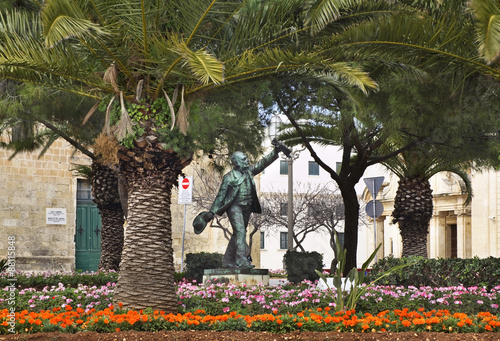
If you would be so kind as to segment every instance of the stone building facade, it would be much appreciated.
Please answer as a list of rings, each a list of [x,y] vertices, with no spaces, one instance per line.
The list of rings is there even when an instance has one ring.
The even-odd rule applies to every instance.
[[[453,173],[445,172],[438,173],[430,179],[434,197],[433,206],[433,215],[430,222],[428,238],[428,257],[433,258],[471,258],[500,257],[500,231],[497,219],[500,212],[499,200],[500,186],[500,172],[492,170],[484,170],[480,172],[471,173],[473,196],[471,203],[465,206],[466,190],[463,181]],[[376,220],[376,225],[371,218],[369,222],[372,227],[368,237],[368,244],[373,251],[375,234],[378,243],[383,243],[383,247],[379,252],[378,257],[392,255],[399,257],[403,248],[397,225],[393,225],[391,216],[399,178],[380,168],[372,168],[371,173],[385,177],[384,183],[376,199],[384,204],[384,210],[381,216]],[[373,199],[366,189],[362,195],[362,199],[365,204]],[[377,233],[373,233],[374,224],[377,228]]]
[[[43,156],[39,157],[39,151],[32,153],[20,153],[10,160],[11,151],[0,149],[0,259],[6,259],[9,238],[15,238],[16,270],[32,272],[61,271],[75,270],[76,258],[76,244],[80,226],[77,226],[78,194],[81,187],[90,191],[89,182],[73,171],[76,165],[91,165],[91,160],[86,156],[77,152],[65,141],[59,138],[47,151]],[[196,214],[191,205],[177,205],[177,192],[174,187],[172,201],[172,217],[175,270],[180,271],[182,255],[182,241],[184,235],[184,258],[187,253],[203,252],[224,252],[227,242],[218,230],[209,228],[200,236],[193,233],[192,222]],[[99,227],[93,227],[89,233],[93,236],[100,233]],[[189,167],[185,169],[185,174],[190,176],[192,172]],[[184,211],[186,211],[185,233],[183,233],[184,223]],[[53,214],[58,214],[60,220],[56,222]]]
[[[16,270],[25,271],[67,271],[74,269],[75,257],[74,237],[75,231],[75,220],[76,180],[71,169],[72,162],[89,162],[82,157],[73,155],[72,150],[66,142],[58,140],[53,145],[43,156],[39,157],[39,153],[20,153],[10,160],[12,152],[0,149],[0,258],[6,258],[7,242],[9,237],[15,237]],[[61,220],[57,222],[49,220],[52,212],[59,212]]]

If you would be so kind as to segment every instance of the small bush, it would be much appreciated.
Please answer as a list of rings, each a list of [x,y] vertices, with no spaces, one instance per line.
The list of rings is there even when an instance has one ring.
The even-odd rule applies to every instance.
[[[102,286],[108,283],[115,283],[118,278],[118,273],[114,271],[105,271],[101,270],[96,272],[60,272],[50,273],[50,272],[38,274],[30,273],[23,273],[19,272],[15,274],[15,285],[19,288],[42,288],[46,286],[58,286],[60,282],[65,286],[76,287],[80,284],[90,286]],[[9,277],[5,272],[0,275],[0,287],[5,287],[10,285],[14,282],[11,281],[13,277]]]
[[[379,274],[394,266],[411,262],[416,261],[414,265],[404,268],[404,270],[398,272],[377,282],[380,285],[415,286],[422,286],[445,287],[462,285],[466,287],[477,286],[491,288],[498,284],[498,278],[500,278],[500,259],[492,257],[481,259],[476,257],[471,259],[449,258],[426,259],[421,257],[412,257],[396,258],[390,256],[382,259],[375,264],[371,270],[370,277],[374,278]]]
[[[298,283],[304,280],[315,281],[319,279],[319,275],[314,271],[317,270],[321,272],[324,266],[323,263],[323,256],[317,252],[302,252],[292,251],[288,250],[284,257],[285,264],[288,277],[288,281],[292,283]]]
[[[203,252],[199,253],[190,253],[186,254],[186,270],[185,274],[187,279],[191,281],[195,279],[198,283],[202,282],[203,277],[203,273],[205,269],[214,269],[221,268],[223,255],[219,253],[214,253]]]

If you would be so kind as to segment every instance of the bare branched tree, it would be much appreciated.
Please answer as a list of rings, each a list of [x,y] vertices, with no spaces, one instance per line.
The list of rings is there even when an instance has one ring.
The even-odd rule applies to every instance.
[[[328,232],[330,236],[330,245],[335,251],[334,232],[342,223],[344,219],[344,209],[342,199],[337,189],[330,189],[334,186],[329,186],[324,184],[312,185],[314,184],[296,182],[294,185],[293,212],[294,233],[293,237],[295,244],[294,250],[300,249],[303,253],[306,251],[302,244],[308,235],[315,232]],[[288,195],[287,191],[279,191],[277,190],[262,194],[261,205],[263,208],[263,213],[259,219],[264,220],[259,229],[273,234],[284,227],[288,227],[287,207]]]

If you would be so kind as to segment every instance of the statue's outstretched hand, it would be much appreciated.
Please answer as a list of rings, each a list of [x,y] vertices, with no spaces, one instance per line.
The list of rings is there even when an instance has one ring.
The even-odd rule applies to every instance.
[[[292,156],[291,155],[291,150],[281,142],[276,139],[273,139],[271,142],[275,149],[282,152],[288,157]]]

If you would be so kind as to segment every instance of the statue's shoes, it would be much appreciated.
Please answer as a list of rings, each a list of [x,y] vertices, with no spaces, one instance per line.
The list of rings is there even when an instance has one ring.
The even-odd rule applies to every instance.
[[[253,265],[250,263],[245,263],[243,264],[238,264],[238,267],[242,269],[251,269],[255,267],[255,265]]]

